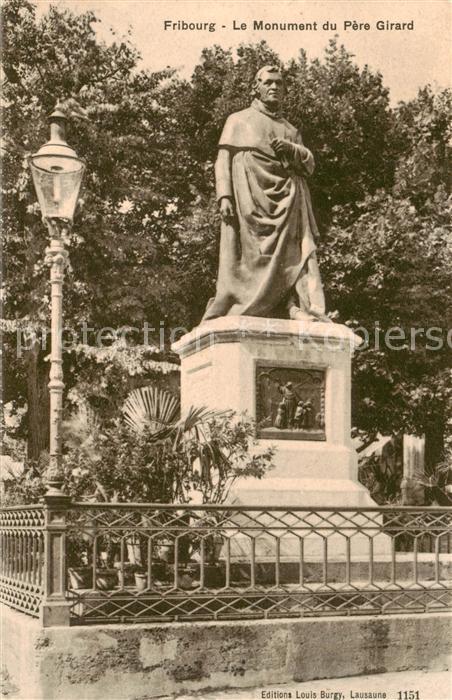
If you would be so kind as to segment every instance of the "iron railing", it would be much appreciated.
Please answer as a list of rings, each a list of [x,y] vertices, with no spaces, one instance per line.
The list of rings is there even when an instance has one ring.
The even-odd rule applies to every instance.
[[[117,622],[168,622],[178,620],[210,620],[446,611],[451,608],[451,508],[412,507],[322,508],[242,506],[72,503],[66,502],[46,506],[4,510],[2,515],[7,546],[2,548],[2,601],[35,615],[40,604],[45,624],[81,624]]]
[[[44,534],[45,518],[43,505],[14,507],[0,510],[0,600],[12,607],[37,617],[44,594]]]

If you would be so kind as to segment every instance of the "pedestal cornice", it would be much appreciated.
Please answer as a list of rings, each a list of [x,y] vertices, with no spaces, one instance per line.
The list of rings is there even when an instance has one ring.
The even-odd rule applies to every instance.
[[[346,350],[351,352],[362,343],[362,339],[346,326],[341,324],[264,318],[247,316],[227,316],[204,322],[172,344],[172,350],[182,358],[219,343],[228,343],[243,342],[248,339],[268,341],[270,339],[276,344],[282,342],[298,342],[301,348],[304,344],[312,344],[332,350]]]

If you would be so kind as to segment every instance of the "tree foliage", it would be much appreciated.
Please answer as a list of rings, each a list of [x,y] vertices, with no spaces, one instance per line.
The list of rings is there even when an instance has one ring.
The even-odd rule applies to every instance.
[[[195,498],[198,502],[223,503],[236,480],[249,477],[260,478],[271,468],[274,452],[273,448],[258,448],[254,436],[254,423],[246,416],[237,417],[231,412],[221,412],[192,407],[181,418],[178,397],[156,386],[130,391],[119,416],[106,421],[84,402],[80,405],[63,424],[65,449],[63,465],[65,475],[64,488],[73,498],[112,502],[185,503]],[[38,464],[29,463],[17,478],[12,479],[5,499],[8,504],[37,502],[45,491],[43,479],[49,455],[42,455]]]
[[[48,271],[43,260],[48,235],[42,224],[31,183],[27,159],[48,137],[45,117],[58,100],[65,105],[72,127],[69,138],[87,166],[83,192],[69,242],[70,265],[65,286],[65,324],[80,342],[80,325],[85,322],[91,330],[85,343],[95,346],[97,330],[107,327],[141,326],[145,318],[151,327],[158,327],[165,296],[171,288],[172,243],[167,234],[172,218],[168,208],[180,196],[182,172],[168,155],[175,148],[171,115],[160,97],[162,85],[171,78],[172,71],[150,73],[136,70],[138,54],[127,39],[106,44],[99,41],[95,31],[96,18],[90,11],[79,16],[53,7],[38,21],[34,6],[26,0],[8,0],[2,8],[5,43],[3,58],[5,76],[4,87],[3,153],[4,255],[6,262],[4,309],[12,334],[7,338],[6,353],[13,376],[7,375],[5,400],[28,405],[28,426],[35,434],[40,428],[40,404],[46,403],[47,350],[40,341],[49,325]],[[18,358],[16,333],[31,327],[39,334],[27,340],[25,351]],[[77,356],[66,362],[65,375],[68,390],[76,382],[78,365]],[[168,178],[158,177],[164,162]]]
[[[450,140],[451,93],[447,90],[435,95],[426,87],[412,103],[399,105],[393,139],[404,146],[396,163],[393,186],[366,197],[356,205],[336,208],[333,222],[322,244],[323,272],[331,306],[337,309],[342,320],[352,326],[369,330],[369,347],[358,353],[354,366],[354,424],[367,434],[426,433],[426,457],[428,467],[444,458],[444,441],[450,429],[452,389],[450,365],[450,329],[452,325],[451,297],[452,293],[452,256],[451,207],[447,145]]]

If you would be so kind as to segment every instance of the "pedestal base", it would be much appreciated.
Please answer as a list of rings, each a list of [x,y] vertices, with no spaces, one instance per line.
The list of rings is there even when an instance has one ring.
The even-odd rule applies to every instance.
[[[244,513],[242,521],[243,526],[250,528],[245,535],[236,535],[231,539],[230,556],[232,562],[249,562],[254,555],[256,562],[275,562],[276,550],[276,540],[279,539],[278,554],[280,562],[298,562],[302,556],[304,562],[345,562],[348,555],[353,562],[368,562],[370,556],[388,555],[390,551],[390,540],[386,535],[380,534],[373,537],[371,545],[368,536],[358,533],[353,529],[342,530],[340,534],[330,533],[316,534],[299,531],[296,535],[288,533],[281,537],[281,531],[271,530],[268,535],[252,529],[252,522]],[[344,479],[292,479],[289,484],[287,479],[274,478],[270,476],[261,480],[249,479],[244,480],[229,495],[228,502],[235,506],[259,506],[260,508],[283,505],[288,509],[299,506],[312,509],[330,507],[339,510],[346,508],[368,508],[375,505],[366,488],[360,483]],[[286,514],[282,519],[289,527],[292,523]],[[332,517],[334,522],[333,510],[329,516],[322,510],[322,516]],[[374,519],[381,524],[381,518],[375,512]],[[253,555],[251,546],[251,537],[255,540]],[[277,517],[279,513],[271,511],[272,517]],[[233,519],[238,522],[238,516]]]
[[[375,505],[365,487],[358,482],[357,456],[350,438],[351,359],[354,348],[362,341],[346,327],[337,324],[245,317],[223,317],[203,324],[174,344],[173,349],[181,356],[181,399],[183,412],[193,405],[245,413],[256,421],[257,449],[275,446],[274,468],[261,480],[245,479],[236,482],[229,501],[237,505],[250,506],[257,505],[269,509],[273,506],[321,508],[326,507],[334,509],[371,507]],[[275,536],[271,532],[257,537],[245,535],[231,539],[231,560],[248,560],[251,555],[258,561],[274,561],[277,549]],[[347,536],[329,532],[328,538],[312,534],[303,538],[304,556],[320,561],[325,555],[343,561],[347,556]],[[280,537],[278,556],[287,561],[298,561],[300,554],[300,537],[289,532]],[[369,537],[355,533],[350,543],[353,558],[367,558],[369,554]],[[378,540],[378,551],[388,554],[390,541],[382,534]],[[254,552],[249,551],[253,539]]]

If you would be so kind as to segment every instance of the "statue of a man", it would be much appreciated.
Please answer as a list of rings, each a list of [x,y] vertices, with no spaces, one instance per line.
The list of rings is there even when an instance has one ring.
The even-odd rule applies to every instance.
[[[314,170],[313,154],[303,145],[300,132],[280,115],[284,89],[282,76],[278,66],[264,66],[257,73],[253,87],[253,101],[250,107],[229,115],[220,138],[218,156],[215,167],[217,195],[222,221],[219,270],[215,297],[208,304],[204,320],[229,315],[244,315],[305,320],[326,319],[324,296],[316,256],[315,238],[318,233],[306,179]]]

